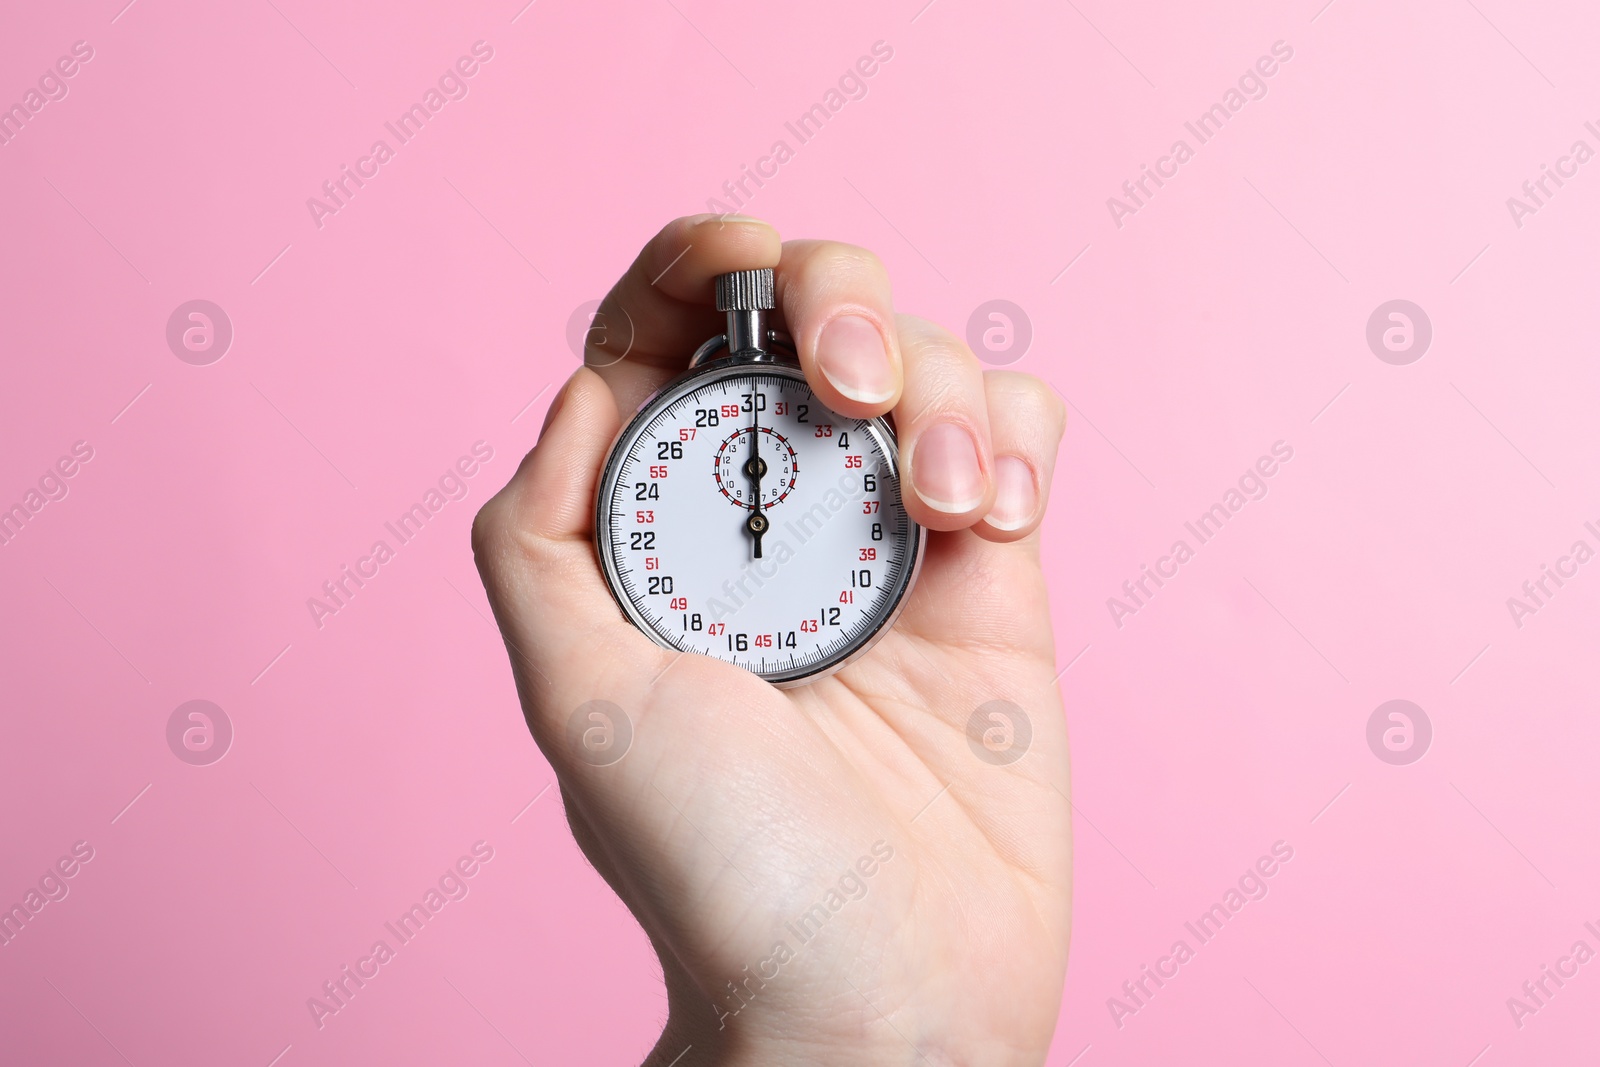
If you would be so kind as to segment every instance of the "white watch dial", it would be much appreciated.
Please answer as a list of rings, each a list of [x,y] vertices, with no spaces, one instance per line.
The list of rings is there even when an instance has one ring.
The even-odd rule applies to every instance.
[[[840,417],[820,403],[796,368],[743,365],[688,377],[653,399],[620,436],[603,476],[597,510],[597,542],[607,580],[631,620],[665,646],[727,660],[778,683],[803,681],[835,668],[876,639],[897,614],[919,563],[923,534],[901,504],[893,438],[884,422]]]

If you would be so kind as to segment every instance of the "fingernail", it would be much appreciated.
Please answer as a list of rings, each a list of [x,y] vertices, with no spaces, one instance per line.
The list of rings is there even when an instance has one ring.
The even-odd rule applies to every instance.
[[[936,424],[923,432],[915,443],[912,461],[913,483],[919,496],[928,506],[945,513],[958,514],[971,511],[981,503],[986,489],[980,466],[976,443],[966,429],[953,423],[946,422]]]
[[[689,217],[689,225],[698,226],[705,225],[712,222],[725,223],[729,222],[748,223],[756,223],[764,225],[769,225],[765,220],[737,214],[703,213]]]
[[[843,315],[827,323],[818,339],[818,365],[827,381],[848,399],[867,404],[881,404],[891,399],[896,391],[895,373],[879,330],[870,320],[856,315]]]
[[[996,489],[995,502],[986,519],[989,525],[1004,531],[1014,531],[1028,524],[1034,516],[1038,503],[1038,497],[1031,469],[1023,460],[1013,456],[1001,456],[996,459],[994,466]]]

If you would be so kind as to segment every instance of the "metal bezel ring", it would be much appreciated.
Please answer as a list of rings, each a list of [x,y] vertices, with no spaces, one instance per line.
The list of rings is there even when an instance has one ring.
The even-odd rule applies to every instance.
[[[748,376],[781,376],[809,385],[798,365],[783,357],[772,361],[731,357],[695,364],[726,342],[720,335],[702,345],[691,362],[691,369],[652,394],[619,432],[610,447],[597,486],[594,508],[594,546],[608,590],[628,621],[662,647],[690,653],[651,626],[623,591],[615,559],[609,548],[612,525],[607,502],[609,490],[614,491],[621,463],[648,422],[683,395],[722,380]],[[791,671],[763,672],[741,667],[779,688],[791,688],[824,678],[865,656],[893,626],[902,613],[915,586],[925,555],[928,530],[906,514],[911,531],[905,576],[887,610],[857,644],[823,663]],[[900,475],[897,436],[891,422],[882,416],[860,421],[875,440],[899,491]],[[709,655],[732,668],[736,665]]]

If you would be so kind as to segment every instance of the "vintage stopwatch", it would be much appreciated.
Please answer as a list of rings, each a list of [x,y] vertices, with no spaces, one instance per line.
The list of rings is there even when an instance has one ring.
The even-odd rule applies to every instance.
[[[831,412],[808,387],[788,337],[766,324],[775,299],[772,269],[730,273],[716,278],[716,308],[727,313],[727,333],[709,339],[692,355],[686,372],[652,395],[620,433],[604,465],[596,503],[596,545],[606,582],[626,617],[661,645],[730,662],[782,687],[814,681],[859,656],[887,631],[907,601],[923,556],[927,532],[910,518],[902,504],[895,432],[887,418],[855,419]]]

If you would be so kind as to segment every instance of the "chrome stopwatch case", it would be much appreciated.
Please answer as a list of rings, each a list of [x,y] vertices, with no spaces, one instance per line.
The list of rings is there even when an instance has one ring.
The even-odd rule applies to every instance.
[[[830,673],[863,653],[890,628],[907,600],[923,556],[926,534],[902,506],[895,432],[887,418],[847,418],[828,409],[809,388],[787,337],[767,326],[767,313],[774,305],[771,269],[720,275],[716,288],[718,309],[727,313],[727,332],[705,342],[692,356],[688,370],[648,399],[615,441],[601,474],[596,505],[596,547],[607,584],[628,620],[664,647],[707,655],[749,670],[779,687],[802,684]]]

